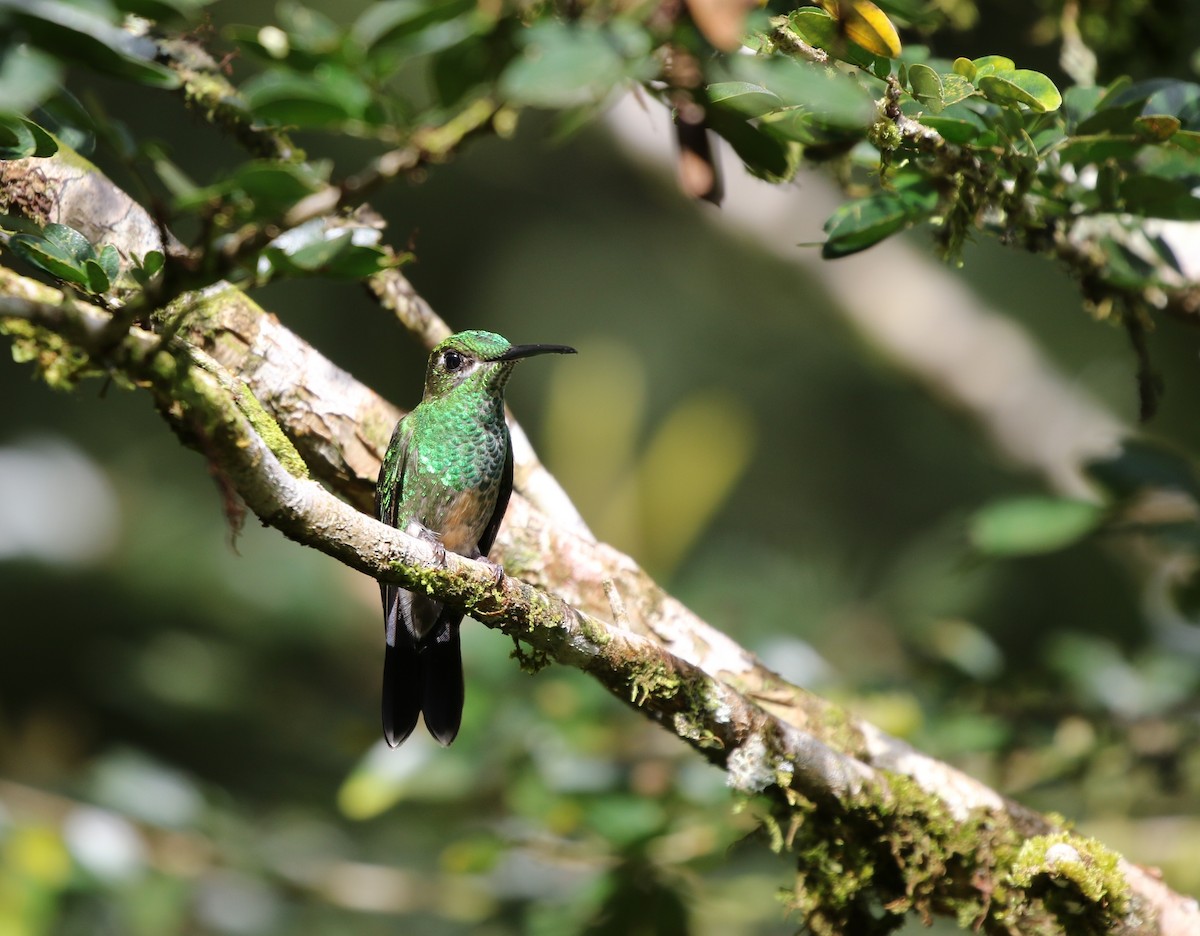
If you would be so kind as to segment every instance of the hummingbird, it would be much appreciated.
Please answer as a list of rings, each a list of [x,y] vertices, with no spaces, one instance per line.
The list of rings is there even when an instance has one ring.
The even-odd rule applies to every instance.
[[[434,348],[429,358],[422,401],[397,423],[382,464],[376,487],[376,514],[380,521],[430,542],[443,557],[446,549],[471,559],[487,561],[512,492],[513,468],[510,434],[505,420],[504,389],[518,359],[546,353],[576,354],[574,347],[548,344],[513,345],[496,333],[473,329],[451,335]],[[452,743],[460,727],[464,696],[459,630],[464,610],[394,585],[380,583],[385,626],[382,714],[384,738],[394,748],[410,735],[421,713],[430,732],[443,746]]]

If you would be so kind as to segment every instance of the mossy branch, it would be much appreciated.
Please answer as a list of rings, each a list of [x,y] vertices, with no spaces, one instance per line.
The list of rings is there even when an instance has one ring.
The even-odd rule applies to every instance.
[[[800,865],[794,902],[815,932],[885,932],[908,913],[951,914],[988,932],[1082,932],[1179,933],[1200,931],[1200,910],[1150,875],[1092,840],[1082,838],[856,720],[828,703],[808,706],[805,693],[776,679],[773,692],[748,690],[710,661],[707,667],[677,655],[656,641],[611,624],[511,575],[497,583],[488,567],[452,554],[439,557],[429,545],[373,520],[334,496],[309,477],[301,457],[242,379],[193,342],[133,328],[115,346],[101,341],[111,317],[106,312],[0,269],[0,320],[6,330],[34,343],[52,336],[71,346],[73,356],[148,389],[180,437],[215,462],[250,508],[267,524],[357,570],[461,605],[480,621],[528,644],[559,663],[584,670],[619,698],[676,734],[727,772],[731,787],[760,798],[779,845],[796,853]]]

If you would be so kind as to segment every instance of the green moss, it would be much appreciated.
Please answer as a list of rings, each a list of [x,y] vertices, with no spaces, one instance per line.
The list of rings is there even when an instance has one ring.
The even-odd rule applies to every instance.
[[[523,672],[533,675],[548,667],[552,661],[549,654],[534,647],[526,650],[522,647],[516,637],[512,637],[514,648],[509,657],[515,659]]]
[[[881,113],[868,130],[868,140],[883,153],[889,153],[897,149],[903,141],[903,137],[895,122]]]
[[[92,366],[88,355],[57,334],[21,319],[10,318],[0,322],[0,333],[12,339],[12,358],[18,363],[32,363],[41,379],[52,389],[66,391],[74,389],[80,379],[89,376],[98,376],[103,372]]]
[[[777,822],[790,826],[789,846],[797,857],[797,882],[789,901],[814,934],[888,934],[903,924],[908,913],[917,913],[927,921],[936,913],[954,916],[962,927],[990,930],[1008,927],[1029,934],[1057,932],[1057,923],[1038,902],[1011,906],[1019,894],[1006,885],[1005,874],[1021,844],[1016,832],[984,810],[974,811],[965,818],[952,814],[940,800],[906,777],[887,774],[886,785],[868,787],[840,805],[814,804],[792,792],[790,804],[777,809]]]
[[[585,615],[580,615],[579,620],[580,629],[586,639],[597,647],[606,647],[613,639],[606,629]]]
[[[236,402],[240,411],[246,418],[259,436],[288,472],[296,478],[308,478],[307,465],[294,446],[279,426],[249,389],[243,382],[240,384]]]
[[[1119,856],[1095,840],[1064,831],[1029,838],[1022,844],[1008,872],[1008,883],[1041,900],[1058,919],[1066,934],[1099,934],[1109,932],[1119,917],[1129,909],[1130,889],[1119,867]]]
[[[650,698],[671,699],[678,693],[682,683],[681,677],[659,660],[651,661],[631,661],[629,680],[630,688],[630,699],[634,704],[641,705]]]
[[[710,730],[706,727],[703,719],[692,712],[679,712],[674,715],[673,724],[673,729],[676,735],[691,742],[697,747],[704,749],[719,749],[724,747],[724,742]]]

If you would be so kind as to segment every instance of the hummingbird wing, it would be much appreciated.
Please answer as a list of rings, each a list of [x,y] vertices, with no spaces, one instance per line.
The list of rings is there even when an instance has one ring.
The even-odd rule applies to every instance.
[[[504,435],[505,459],[493,513],[478,542],[478,550],[481,557],[486,558],[494,542],[508,506],[513,486],[513,459],[511,441],[506,425]]]
[[[460,728],[464,697],[459,626],[464,615],[460,609],[444,605],[433,628],[423,640],[421,646],[422,710],[427,728],[442,745],[450,745]],[[478,557],[486,558],[495,539],[510,499],[513,483],[513,463],[511,447],[506,426],[505,431],[505,460],[493,512],[477,544]]]
[[[403,620],[404,588],[380,582],[381,595],[385,622],[385,652],[382,699],[382,716],[384,736],[389,746],[395,747],[407,738],[415,726],[421,710],[421,664],[415,639]],[[393,527],[399,527],[399,509],[402,498],[405,468],[413,435],[413,425],[406,417],[398,423],[382,464],[376,488],[376,513],[379,520]]]

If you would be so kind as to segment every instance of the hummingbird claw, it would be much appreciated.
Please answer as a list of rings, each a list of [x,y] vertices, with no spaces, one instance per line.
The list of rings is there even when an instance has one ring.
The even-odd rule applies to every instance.
[[[505,577],[505,573],[503,567],[498,563],[492,561],[485,555],[480,554],[474,557],[475,560],[486,566],[492,573],[494,577],[493,585],[498,586],[502,583]]]

